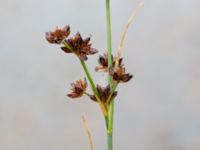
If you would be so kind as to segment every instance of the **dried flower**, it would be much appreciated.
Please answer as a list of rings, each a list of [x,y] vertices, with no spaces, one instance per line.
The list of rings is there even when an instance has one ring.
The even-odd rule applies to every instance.
[[[109,69],[109,73],[112,77],[114,81],[121,82],[127,82],[134,76],[130,74],[125,72],[125,68],[121,66],[120,66],[116,68],[113,68],[113,67]]]
[[[92,55],[98,52],[96,49],[92,48],[90,43],[88,42],[90,42],[90,38],[89,37],[84,39],[82,39],[82,38],[80,34],[81,33],[76,33],[73,37],[68,39],[65,41],[69,46],[70,47],[71,47],[73,51],[79,58],[84,61],[88,59],[87,55]],[[67,47],[61,47],[62,50],[67,53],[71,53],[72,51]]]
[[[99,66],[95,67],[95,70],[98,72],[106,72],[108,69],[108,55],[106,54],[102,55],[104,56],[100,55],[98,60]]]
[[[108,102],[106,101],[110,99],[110,100],[114,99],[117,95],[117,91],[115,91],[112,93],[110,92],[112,92],[110,87],[108,84],[106,87],[102,87],[99,85],[97,85],[97,90],[99,94],[100,100],[104,103]],[[97,100],[95,96],[93,95],[90,96],[90,97],[92,100],[97,102]]]
[[[100,55],[98,60],[99,66],[95,67],[95,71],[100,72],[107,72],[108,70],[108,54],[107,54],[102,55],[104,56]],[[112,62],[112,65],[115,66],[116,62],[117,59],[115,57],[114,60],[112,55],[113,64]],[[119,61],[119,66],[122,66],[122,60],[124,59],[120,58]]]
[[[63,28],[62,29],[56,28],[55,31],[52,31],[46,32],[46,38],[49,43],[54,44],[61,44],[64,39],[70,34],[70,28],[68,25]]]
[[[68,96],[72,98],[76,98],[81,97],[84,93],[87,87],[87,82],[85,77],[84,80],[78,80],[74,83],[71,83],[71,88],[72,92],[67,95]]]

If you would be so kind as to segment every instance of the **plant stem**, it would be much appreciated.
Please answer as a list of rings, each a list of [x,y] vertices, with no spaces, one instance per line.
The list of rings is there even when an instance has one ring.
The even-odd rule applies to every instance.
[[[98,92],[96,88],[93,80],[89,72],[85,63],[85,62],[80,59],[79,59],[82,66],[89,81],[93,91],[97,96],[99,96]],[[71,48],[65,41],[64,41],[63,40],[63,45],[73,52],[72,46]]]
[[[110,0],[106,0],[106,10],[107,26],[107,39],[108,55],[108,68],[112,67],[112,39],[111,22],[110,5]],[[114,101],[112,100],[108,109],[108,118],[106,118],[107,130],[107,145],[108,150],[113,150],[113,123],[114,105]],[[108,72],[108,79],[110,87],[112,87],[112,79],[109,74]]]
[[[112,65],[112,35],[111,31],[112,33],[111,28],[111,21],[110,6],[110,0],[106,0],[106,10],[107,24],[107,41],[108,55],[108,67],[109,69]],[[111,83],[111,80],[108,81]]]
[[[89,81],[93,92],[94,92],[95,95],[98,103],[101,109],[104,116],[105,117],[107,118],[108,115],[107,110],[105,107],[105,106],[101,101],[99,97],[99,94],[97,90],[93,80],[90,74],[84,61],[83,61],[79,59],[82,66]]]
[[[92,90],[93,91],[99,105],[105,118],[106,118],[106,127],[107,125],[108,119],[107,119],[108,117],[107,108],[105,108],[105,106],[101,101],[99,97],[99,94],[97,90],[93,80],[90,74],[84,61],[83,61],[79,58],[81,64],[90,83]],[[72,47],[70,47],[65,41],[61,42],[63,43],[63,45],[73,52],[74,51]]]
[[[107,140],[108,144],[108,150],[112,150],[113,148],[113,139],[112,141],[113,134],[111,133],[107,133],[107,138],[108,142]]]
[[[112,143],[113,139],[112,137],[113,133],[113,127],[114,113],[114,100],[111,100],[110,107],[109,105],[108,112],[108,127],[107,132],[108,136],[107,134],[108,138],[108,150],[113,150],[109,148],[113,147],[111,146],[113,142]]]
[[[89,81],[93,91],[97,96],[98,94],[98,92],[96,88],[92,78],[90,74],[84,61],[80,60],[80,62],[82,66]]]

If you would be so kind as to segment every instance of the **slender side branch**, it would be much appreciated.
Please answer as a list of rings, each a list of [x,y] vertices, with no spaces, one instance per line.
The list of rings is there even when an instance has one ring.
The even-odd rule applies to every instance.
[[[88,123],[85,117],[83,116],[82,115],[82,120],[84,128],[88,136],[90,146],[90,150],[94,150],[94,146],[91,133],[89,128]]]
[[[104,115],[105,116],[109,115],[108,114],[106,109],[104,105],[101,101],[99,97],[99,94],[96,88],[92,78],[88,70],[84,61],[80,60],[82,66],[89,81],[92,89],[99,105]]]
[[[131,22],[132,24],[135,20],[137,15],[142,7],[143,7],[144,3],[142,0],[137,6],[135,10],[134,10],[132,14],[129,18],[127,23],[122,33],[118,47],[117,52],[117,59],[115,67],[118,66],[121,53],[122,48],[123,48],[125,37],[127,33],[129,26],[130,28]]]
[[[92,90],[93,91],[99,105],[101,109],[103,114],[105,115],[103,116],[107,116],[108,114],[106,109],[104,105],[101,101],[99,97],[99,94],[97,90],[93,80],[90,74],[84,61],[83,61],[79,59],[82,66],[89,81],[91,86]],[[62,42],[64,46],[65,46],[70,50],[73,52],[72,46],[71,48],[64,40],[63,42]]]
[[[82,66],[89,81],[92,89],[96,96],[97,94],[98,96],[98,92],[96,88],[92,78],[90,74],[84,61],[83,61],[79,59]]]

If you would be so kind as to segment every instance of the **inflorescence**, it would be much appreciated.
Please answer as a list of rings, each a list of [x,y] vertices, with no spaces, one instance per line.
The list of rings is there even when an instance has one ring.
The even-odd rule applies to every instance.
[[[115,90],[118,84],[130,81],[132,79],[133,75],[126,73],[124,65],[122,62],[123,60],[122,58],[112,57],[112,65],[109,69],[108,60],[108,54],[104,54],[99,56],[98,61],[99,64],[95,69],[96,72],[107,72],[115,84],[111,88],[110,84],[105,87],[101,86],[97,84],[95,88],[96,88],[96,90],[92,89],[94,93],[90,94],[86,92],[88,83],[85,77],[84,80],[77,80],[76,82],[72,83],[71,84],[71,93],[67,94],[67,96],[74,99],[74,98],[78,98],[84,96],[82,95],[87,95],[92,100],[96,102],[100,102],[104,105],[109,105],[112,100],[117,96],[117,91]],[[79,32],[77,33],[73,36],[69,38],[68,37],[70,34],[70,28],[68,25],[63,28],[57,28],[53,31],[46,32],[46,39],[49,43],[61,45],[61,48],[65,53],[70,54],[75,54],[80,60],[82,62],[86,61],[88,59],[88,55],[92,55],[97,53],[98,51],[97,49],[93,48],[91,43],[90,42],[90,37],[84,38],[84,40]]]

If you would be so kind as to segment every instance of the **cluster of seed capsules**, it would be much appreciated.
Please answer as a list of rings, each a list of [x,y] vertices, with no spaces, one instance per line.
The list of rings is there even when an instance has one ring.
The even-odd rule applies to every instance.
[[[93,48],[91,43],[90,42],[90,37],[83,39],[80,33],[79,32],[77,33],[73,36],[69,38],[70,32],[70,28],[68,25],[62,28],[57,28],[53,31],[46,32],[46,39],[49,43],[53,44],[57,44],[61,45],[61,48],[65,53],[70,54],[74,54],[83,62],[87,60],[88,59],[88,55],[92,55],[97,53],[98,51],[97,49]],[[99,56],[98,61],[99,65],[95,68],[96,72],[108,72],[109,76],[111,77],[114,84],[112,85],[117,85],[118,83],[122,83],[130,81],[132,79],[133,75],[126,73],[125,68],[123,63],[122,65],[122,58],[112,57],[112,65],[113,66],[109,67],[108,62],[108,54],[104,54]],[[67,94],[67,96],[74,99],[74,98],[78,98],[84,95],[86,95],[90,97],[90,99],[96,102],[98,101],[97,97],[94,92],[94,94],[90,94],[86,92],[87,86],[87,81],[85,77],[84,80],[77,80],[76,82],[72,83],[71,84],[71,93]],[[104,104],[108,104],[116,97],[117,93],[117,92],[114,87],[110,87],[110,85],[105,86],[105,87],[98,85],[96,85],[96,90],[98,93],[98,97],[100,101]]]

